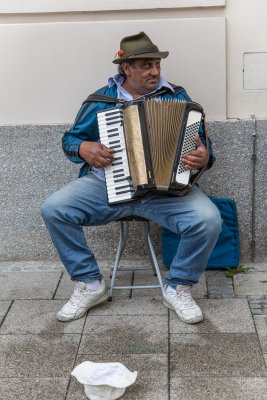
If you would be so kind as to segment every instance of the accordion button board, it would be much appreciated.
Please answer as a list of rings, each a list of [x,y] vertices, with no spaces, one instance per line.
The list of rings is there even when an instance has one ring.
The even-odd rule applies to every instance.
[[[176,177],[175,179],[177,184],[186,185],[188,184],[190,177],[190,170],[186,169],[184,164],[181,160],[184,156],[184,155],[189,154],[192,150],[196,149],[195,136],[199,131],[200,124],[202,116],[200,112],[191,110],[193,111],[189,111],[186,128],[183,142],[181,151],[179,164],[178,165]]]

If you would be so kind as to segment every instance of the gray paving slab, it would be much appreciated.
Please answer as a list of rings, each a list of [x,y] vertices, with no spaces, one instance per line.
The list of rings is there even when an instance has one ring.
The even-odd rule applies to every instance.
[[[179,400],[183,399],[190,400],[207,400],[205,399],[214,400],[266,400],[267,386],[267,378],[234,378],[230,377],[224,378],[194,378],[188,377],[186,378],[177,378],[175,389],[170,389],[170,400]]]
[[[86,322],[84,332],[79,350],[79,354],[98,354],[109,353],[128,354],[144,354],[167,353],[168,349],[168,320],[167,316],[161,315],[157,315],[149,316],[145,315],[117,316],[91,316],[88,314]]]
[[[35,261],[30,260],[26,261],[18,261],[0,262],[0,271],[10,271],[8,272],[15,271],[51,271],[61,271],[65,270],[63,264],[59,261],[51,261],[41,260]]]
[[[0,285],[1,289],[0,294],[0,299],[6,300],[11,299],[51,299],[54,294],[59,280],[62,273],[61,271],[46,272],[40,271],[33,271],[15,272],[17,271],[8,272],[0,271]]]
[[[22,378],[2,378],[0,381],[0,399],[7,400],[12,400],[16,399],[23,400],[65,400],[65,395],[67,388],[69,380],[68,378],[32,378],[28,379]]]
[[[101,307],[95,307],[90,311],[90,315],[109,315],[107,316],[116,315],[124,316],[131,315],[164,315],[168,316],[168,309],[163,305],[162,301],[162,297],[151,297],[145,296],[147,297],[136,298],[138,297],[130,298],[132,299],[126,298],[127,299],[116,298],[111,301],[101,304]]]
[[[85,317],[78,320],[66,323],[61,322],[56,319],[56,314],[64,304],[66,302],[62,300],[15,300],[12,307],[0,329],[0,334],[29,334],[27,333],[36,334],[47,333],[51,334],[82,333],[83,328],[85,321]]]
[[[55,299],[65,299],[65,300],[69,299],[72,294],[73,294],[74,288],[74,283],[70,278],[67,272],[64,272],[64,273],[61,279],[55,295]],[[125,285],[130,286],[131,284],[131,273],[129,272],[121,272],[119,285]],[[114,290],[114,298],[121,298],[121,297],[125,298],[129,298],[130,296],[130,290],[116,290],[116,293]],[[107,285],[108,287],[110,283],[110,269],[103,268],[101,271],[103,275]]]
[[[40,377],[44,378],[59,377],[68,377],[74,364],[76,355],[80,340],[80,334],[62,334],[60,335],[1,335],[0,348],[0,378],[19,378]]]
[[[257,298],[254,297],[256,296],[248,296],[249,300],[249,304],[251,311],[252,315],[266,315],[267,317],[267,296],[260,296]]]
[[[206,273],[204,272],[201,276],[198,283],[192,287],[191,291],[193,298],[198,299],[203,298],[207,298],[208,293],[207,290],[206,277]]]
[[[0,301],[0,317],[6,316],[5,315],[9,308],[11,304],[11,301]]]
[[[72,282],[67,272],[64,271],[63,275],[62,275],[58,286],[54,297],[55,299],[59,299],[68,300],[73,293],[75,285],[73,281]]]
[[[158,279],[154,276],[152,272],[148,270],[149,271],[136,271],[135,274],[134,285],[158,285]],[[192,294],[194,298],[207,298],[207,288],[206,283],[205,272],[200,278],[199,283],[193,286],[192,290]],[[133,291],[132,297],[149,296],[161,296],[161,289],[137,289]],[[163,281],[163,284],[167,284],[164,280],[164,276],[168,275],[169,270],[161,266],[160,270]]]
[[[201,323],[193,324],[185,324],[179,320],[174,311],[170,311],[170,332],[173,333],[245,333],[255,333],[255,328],[252,316],[246,299],[199,299],[197,302],[203,313],[204,319]]]
[[[234,276],[233,280],[234,286],[234,291],[237,296],[258,295],[256,296],[267,295],[267,263],[259,263],[257,264],[253,264],[253,270],[250,270],[245,273],[241,273]],[[250,267],[252,264],[244,264],[244,267]]]
[[[259,316],[255,315],[254,318],[257,333],[259,338],[263,353],[266,353],[267,355],[267,315],[263,315]]]
[[[175,385],[176,379],[179,377],[191,376],[198,377],[203,377],[207,376],[214,377],[226,377],[230,376],[241,377],[266,377],[266,370],[261,348],[256,334],[171,334],[170,341],[170,380],[171,386]]]
[[[158,279],[156,275],[155,277],[152,269],[148,269],[150,270],[135,270],[134,273],[133,285],[137,286],[148,285],[159,285]],[[161,294],[161,290],[160,288],[157,288],[153,289],[134,289],[133,288],[131,296],[134,298],[135,297],[154,296],[160,296]],[[121,280],[122,272],[119,272],[117,273],[118,283],[119,285],[123,285],[122,284]],[[163,276],[166,275],[166,271],[160,270],[162,278],[163,280]],[[149,263],[147,263],[143,265],[149,268]],[[117,290],[114,294],[114,297],[116,293],[117,295]]]
[[[142,354],[136,355],[130,354],[126,356],[125,355],[111,354],[104,354],[106,355],[94,356],[78,356],[76,364],[77,365],[84,361],[103,362],[119,362],[125,365],[129,370],[138,372],[136,382],[128,388],[123,396],[123,400],[138,400],[142,399],[149,400],[168,400],[168,358],[166,354]],[[85,398],[83,385],[82,385],[73,377],[68,391],[67,400],[80,400]]]
[[[132,272],[130,271],[119,271],[115,280],[115,285],[113,286],[131,286],[132,284]],[[118,290],[114,290],[112,296],[114,298],[121,298],[125,299],[130,297],[131,295],[131,290],[129,289],[120,289]],[[110,287],[112,273],[111,268],[108,268],[100,267],[101,273],[102,273],[105,280],[107,286]]]
[[[232,279],[227,277],[226,275],[226,271],[224,270],[207,270],[206,273],[208,296],[210,298],[216,299],[223,298],[235,298]]]

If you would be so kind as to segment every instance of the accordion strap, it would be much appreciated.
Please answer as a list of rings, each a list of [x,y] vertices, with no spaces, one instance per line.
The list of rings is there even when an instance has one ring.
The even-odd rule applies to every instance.
[[[83,103],[83,104],[91,102],[102,102],[115,104],[119,103],[123,104],[129,101],[127,101],[127,100],[115,98],[111,96],[95,93],[89,95]],[[145,99],[150,98],[166,94],[166,93],[170,92],[170,90],[166,88],[162,88],[152,94],[148,94],[141,97]],[[175,94],[179,91],[183,89],[181,86],[172,85],[172,86],[174,90]]]

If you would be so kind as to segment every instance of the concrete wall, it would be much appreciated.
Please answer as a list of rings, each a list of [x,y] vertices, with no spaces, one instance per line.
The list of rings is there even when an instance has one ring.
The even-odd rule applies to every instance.
[[[0,190],[1,205],[0,256],[0,261],[48,259],[56,259],[57,255],[49,238],[40,215],[40,208],[43,201],[48,195],[76,177],[79,167],[69,162],[60,151],[62,133],[70,126],[56,126],[37,126],[12,126],[0,127],[0,137],[1,159],[0,180],[2,184]],[[215,166],[202,177],[200,181],[201,186],[207,194],[233,198],[237,204],[239,219],[241,250],[240,254],[242,262],[251,260],[252,219],[252,134],[254,130],[253,121],[229,120],[220,122],[212,122],[208,123],[208,129],[217,158]],[[258,156],[256,164],[256,202],[255,206],[256,220],[255,228],[256,244],[256,260],[260,261],[267,257],[266,240],[266,208],[267,202],[265,194],[266,180],[267,141],[266,137],[267,121],[258,121],[257,126],[257,150]],[[118,223],[100,227],[86,228],[86,237],[96,256],[105,259],[113,259],[119,236]],[[127,258],[143,258],[144,254],[139,229],[136,230],[134,239],[126,253]],[[160,255],[160,228],[152,223],[152,237],[158,255]],[[265,153],[261,160],[259,149],[265,149]]]
[[[43,200],[51,193],[77,176],[78,167],[66,160],[61,152],[61,136],[74,118],[83,100],[88,94],[106,83],[106,78],[117,71],[111,62],[122,36],[145,30],[162,50],[170,50],[170,55],[162,64],[163,73],[170,81],[185,86],[192,98],[203,105],[207,115],[209,134],[212,139],[217,159],[215,167],[201,178],[201,185],[206,193],[235,199],[238,207],[241,243],[241,262],[252,259],[251,242],[253,228],[256,241],[256,260],[262,260],[267,257],[266,240],[266,200],[265,191],[267,108],[266,61],[267,48],[266,1],[232,0],[143,0],[133,2],[129,0],[84,0],[55,2],[40,0],[17,1],[2,0],[0,6],[0,52],[1,56],[0,73],[1,94],[0,99],[0,156],[1,160],[0,177],[1,181],[0,194],[1,211],[0,218],[0,261],[46,259],[56,259],[57,255],[51,243],[38,211]],[[118,224],[111,224],[107,227],[86,229],[86,235],[97,256],[113,258],[118,238]],[[252,135],[254,128],[251,114],[256,115],[256,201],[252,203]],[[127,250],[127,257],[143,257],[137,239]],[[152,224],[153,240],[158,254],[160,254],[160,228]],[[255,226],[251,226],[253,209],[256,217]],[[104,244],[98,240],[104,236]]]

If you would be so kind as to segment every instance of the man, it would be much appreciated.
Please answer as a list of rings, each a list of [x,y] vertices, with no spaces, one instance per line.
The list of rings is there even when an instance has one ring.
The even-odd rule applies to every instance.
[[[57,314],[58,321],[69,321],[80,318],[92,307],[108,299],[108,291],[92,251],[88,248],[81,226],[91,226],[104,224],[131,215],[141,216],[157,223],[164,227],[181,234],[181,242],[168,274],[165,278],[167,284],[165,288],[163,301],[166,306],[176,311],[179,318],[186,323],[196,323],[203,319],[202,312],[191,296],[190,287],[197,283],[206,266],[209,256],[217,240],[221,227],[221,218],[218,210],[196,184],[189,193],[183,197],[167,195],[161,196],[152,196],[150,192],[142,199],[110,206],[108,202],[103,168],[110,164],[114,160],[113,151],[99,142],[96,118],[96,111],[116,105],[100,102],[85,102],[81,108],[72,127],[63,137],[63,149],[66,155],[72,162],[83,163],[79,178],[52,195],[46,200],[42,208],[42,214],[51,237],[63,263],[76,285],[74,292],[70,299]],[[136,99],[145,95],[157,93],[159,89],[167,89],[160,97],[170,99],[190,100],[185,90],[181,88],[176,94],[173,88],[160,74],[160,59],[168,57],[168,51],[160,52],[144,32],[126,37],[121,40],[120,49],[112,62],[119,65],[119,73],[109,79],[109,84],[95,93],[127,100]],[[191,170],[195,170],[211,166],[214,160],[212,153],[207,150],[202,129],[196,137],[196,149],[184,157],[185,166]]]

